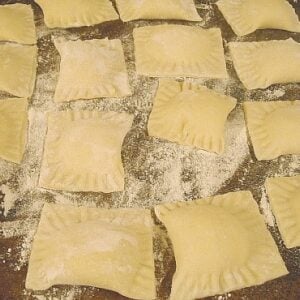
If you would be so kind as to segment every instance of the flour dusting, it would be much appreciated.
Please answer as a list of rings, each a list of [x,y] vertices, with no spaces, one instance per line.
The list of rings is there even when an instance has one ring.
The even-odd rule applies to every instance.
[[[9,187],[5,185],[1,185],[0,187],[0,191],[4,194],[4,200],[2,204],[0,204],[3,208],[3,213],[4,217],[6,217],[11,209],[13,208],[15,203],[18,198],[18,195],[12,191]]]
[[[274,227],[275,223],[275,220],[271,210],[270,204],[268,201],[266,192],[264,188],[262,188],[262,194],[260,204],[260,206],[262,210],[264,215],[265,221],[269,226]]]

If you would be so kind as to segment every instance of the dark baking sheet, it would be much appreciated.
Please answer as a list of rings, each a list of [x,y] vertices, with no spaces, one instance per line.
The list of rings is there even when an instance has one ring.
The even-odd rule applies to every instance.
[[[109,22],[95,26],[72,29],[61,29],[50,30],[45,27],[41,9],[32,1],[8,1],[0,0],[0,4],[13,3],[31,3],[34,10],[38,35],[39,59],[35,92],[30,102],[33,124],[30,128],[30,137],[23,163],[20,167],[7,162],[0,162],[0,185],[8,186],[17,198],[14,204],[4,216],[6,201],[3,191],[0,195],[2,215],[0,210],[0,300],[39,299],[62,299],[69,300],[76,299],[115,300],[127,299],[113,292],[90,287],[56,286],[44,292],[26,291],[24,286],[27,269],[27,263],[33,234],[36,228],[43,202],[54,202],[61,203],[63,198],[72,203],[82,205],[95,205],[101,207],[150,207],[165,200],[175,200],[177,196],[188,201],[211,194],[216,194],[239,190],[250,190],[259,204],[264,196],[263,186],[265,178],[275,175],[292,175],[300,173],[300,156],[286,156],[270,161],[257,161],[250,143],[249,151],[239,157],[239,164],[235,167],[225,160],[211,160],[213,165],[204,164],[208,157],[201,151],[147,137],[146,126],[158,80],[137,75],[134,71],[134,58],[132,32],[134,27],[167,23],[194,25],[196,23],[179,21],[140,21],[125,23],[119,21]],[[125,139],[122,155],[126,173],[126,187],[124,193],[67,193],[46,191],[35,186],[41,161],[45,124],[40,118],[44,119],[46,111],[66,109],[91,109],[127,111],[135,115],[134,126]],[[61,36],[72,39],[112,38],[120,38],[123,43],[131,84],[134,90],[133,96],[122,99],[100,99],[54,104],[52,99],[59,70],[59,57],[50,36]],[[242,38],[237,38],[223,18],[215,5],[215,1],[203,1],[197,0],[196,3],[204,20],[200,25],[205,28],[220,27],[223,35],[229,73],[232,79],[225,82],[218,80],[209,80],[199,81],[207,86],[221,91],[238,99],[238,106],[229,118],[234,126],[236,117],[242,113],[240,105],[245,99],[261,100],[276,99],[287,100],[300,99],[300,84],[275,85],[265,90],[246,91],[238,79],[229,56],[226,41],[259,41],[292,37],[300,43],[300,34],[276,30],[260,30]],[[290,274],[260,286],[253,287],[206,299],[234,299],[293,300],[300,299],[300,248],[285,249],[276,225],[269,227],[283,257]],[[171,282],[175,269],[175,263],[170,242],[163,226],[155,219],[155,249],[157,285],[157,300],[167,299],[171,288]],[[226,175],[225,182],[213,184],[213,172],[209,173],[212,178],[207,179],[203,170],[205,167],[218,169]],[[296,1],[290,1],[300,15],[300,4]],[[0,93],[1,99],[12,95]],[[168,182],[164,181],[168,172]],[[226,167],[231,171],[226,173]]]

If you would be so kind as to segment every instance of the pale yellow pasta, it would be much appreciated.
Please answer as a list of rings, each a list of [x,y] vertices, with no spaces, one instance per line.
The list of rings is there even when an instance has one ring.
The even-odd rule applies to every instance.
[[[37,47],[35,46],[22,45],[10,43],[6,43],[4,44],[0,44],[0,90],[4,91],[16,96],[21,97],[30,97],[33,92],[35,84],[37,61]]]
[[[251,33],[258,29],[280,29],[295,32],[300,32],[300,23],[297,15],[291,4],[286,0],[219,0],[216,4],[229,24],[237,35],[242,36]]]
[[[119,19],[118,15],[114,9],[111,2],[108,0],[53,0],[50,1],[46,0],[35,0],[36,3],[41,7],[43,11],[45,24],[50,28],[60,27],[65,28],[74,27],[89,26],[97,24],[104,22]]]
[[[204,150],[219,153],[224,152],[224,146],[225,125],[228,115],[236,105],[236,99],[215,92],[203,86],[186,82],[180,82],[170,79],[160,79],[159,86],[154,102],[153,108],[149,118],[148,127],[148,131],[149,135],[169,140],[180,144],[194,146]]]
[[[277,40],[258,42],[233,42],[229,43],[229,47],[232,57],[234,66],[238,76],[247,89],[251,89],[266,88],[272,84],[281,83],[300,82],[300,61],[299,57],[300,49],[300,44],[290,38],[286,40]]]
[[[22,160],[27,138],[27,126],[28,121],[27,112],[27,99],[21,98],[11,98],[7,99],[0,99],[0,157],[6,160],[11,161],[19,164]]]
[[[0,5],[0,40],[7,41],[11,41],[20,43],[25,44],[36,44],[36,36],[34,18],[33,12],[31,6],[23,4],[17,3],[16,4],[4,5]]]
[[[121,41],[104,39],[100,40],[94,39],[95,40],[77,41],[56,40],[55,44],[61,56],[60,71],[59,77],[55,92],[54,99],[57,102],[67,101],[81,99],[87,99],[103,97],[124,97],[131,94]]]
[[[124,188],[124,171],[121,158],[121,149],[124,137],[130,128],[133,118],[132,116],[125,113],[106,112],[94,111],[64,111],[66,112],[50,113],[48,119],[48,130],[45,144],[44,155],[39,183],[41,187],[52,189],[72,191],[84,191],[105,192],[122,191]]]
[[[244,105],[245,115],[248,129],[253,146],[255,154],[258,160],[267,160],[274,159],[281,155],[292,154],[300,154],[300,100],[294,101],[279,101],[257,102],[245,102]]]
[[[50,204],[45,204],[42,213],[38,229],[34,238],[28,269],[25,288],[37,290],[47,289],[53,285],[61,284],[93,286],[115,291],[125,296],[136,299],[155,299],[155,289],[154,266],[152,243],[152,223],[150,211],[141,209],[106,209],[78,207]]]
[[[176,77],[180,76],[193,77],[204,77],[227,78],[227,74],[221,32],[219,28],[203,29],[198,27],[178,25],[158,25],[136,28],[133,31],[135,49],[136,69],[138,74],[156,77]]]
[[[276,221],[285,244],[289,248],[296,247],[300,247],[300,176],[286,177],[282,177],[268,178],[266,181],[266,186],[270,201],[272,210],[276,218]]]
[[[200,21],[201,19],[197,11],[193,0],[166,0],[162,1],[158,0],[116,0],[117,7],[120,14],[121,19],[126,22],[128,21],[140,19],[173,19],[193,21]]]
[[[165,225],[172,242],[176,263],[176,271],[173,279],[170,300],[191,300],[221,294],[246,287],[262,284],[267,281],[287,274],[288,272],[279,253],[275,243],[267,229],[263,218],[260,214],[257,205],[250,192],[236,192],[194,201],[165,203],[155,208],[157,216]]]

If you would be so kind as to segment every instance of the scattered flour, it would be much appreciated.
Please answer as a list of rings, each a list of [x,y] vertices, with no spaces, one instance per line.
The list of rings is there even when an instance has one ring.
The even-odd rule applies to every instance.
[[[7,185],[1,185],[0,187],[0,191],[5,195],[3,203],[1,205],[3,208],[3,213],[4,217],[6,217],[11,209],[13,208],[15,203],[18,198],[18,194],[14,193]]]
[[[267,90],[266,93],[267,99],[276,99],[285,95],[285,89],[283,88],[277,88],[279,89]]]
[[[229,300],[227,299],[231,298],[231,293],[228,293],[228,294],[217,296],[214,298],[217,300]]]
[[[274,227],[275,223],[275,220],[271,210],[270,204],[267,199],[267,195],[265,189],[266,188],[262,188],[262,194],[260,204],[260,206],[262,210],[264,215],[265,221],[269,226]]]
[[[208,4],[198,3],[195,5],[198,10],[199,10],[200,16],[201,14],[202,20],[201,25],[208,25],[209,21],[210,22],[214,15],[214,8],[212,4]]]

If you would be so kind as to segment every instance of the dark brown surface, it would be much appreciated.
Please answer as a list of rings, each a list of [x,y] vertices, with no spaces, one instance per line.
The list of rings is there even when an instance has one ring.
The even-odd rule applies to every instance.
[[[127,111],[135,114],[134,127],[125,139],[122,155],[126,173],[126,186],[123,197],[120,193],[109,194],[95,193],[84,193],[84,197],[100,206],[116,206],[115,199],[119,201],[117,205],[126,207],[132,205],[146,207],[142,199],[154,199],[148,203],[157,203],[165,199],[157,199],[154,189],[160,189],[159,183],[165,170],[152,165],[149,155],[156,155],[155,148],[157,144],[146,134],[146,122],[151,109],[152,95],[146,96],[158,80],[134,75],[134,59],[132,33],[135,24],[143,25],[167,23],[161,21],[146,22],[142,21],[123,24],[120,20],[95,26],[62,30],[49,30],[38,39],[39,59],[38,74],[56,74],[48,80],[56,81],[59,68],[59,56],[51,39],[51,35],[62,36],[74,35],[79,36],[83,39],[100,38],[122,38],[131,82],[134,88],[134,95],[125,99],[111,101],[103,99],[86,101],[86,107],[97,107],[119,111]],[[121,300],[126,298],[110,291],[106,291],[90,287],[75,287],[61,286],[52,288],[44,292],[25,291],[24,285],[27,269],[27,264],[22,264],[20,270],[15,269],[16,262],[19,258],[24,236],[19,236],[8,238],[1,238],[1,226],[0,229],[0,300],[40,299]],[[228,295],[224,295],[222,299],[296,300],[300,299],[300,248],[286,249],[276,226],[269,228],[279,248],[290,274],[262,285],[233,292]],[[285,160],[277,159],[270,161],[258,162],[255,158],[252,147],[248,139],[250,153],[236,171],[222,186],[217,193],[222,193],[239,190],[249,190],[253,193],[255,200],[259,202],[262,195],[261,188],[264,183],[265,178],[280,173],[287,168],[292,160],[292,156],[286,156]],[[175,262],[172,252],[170,241],[164,239],[165,231],[164,227],[156,221],[156,236],[154,241],[155,247],[163,256],[162,261],[156,260],[157,276],[162,281],[157,285],[158,300],[167,299],[171,286],[171,282],[175,269]],[[34,190],[22,194],[22,199],[17,201],[15,206],[6,217],[0,215],[0,221],[5,222],[26,219],[33,217],[38,219],[39,213],[35,215],[27,214],[23,208],[31,205],[31,199],[35,197],[43,197],[44,201],[55,202],[55,196],[50,193]],[[184,157],[181,162],[181,182],[190,183],[190,188],[184,191],[184,200],[196,199],[202,195],[195,178],[197,161],[193,162],[193,158],[197,155],[196,150],[191,149],[188,155],[189,160]],[[248,98],[259,100],[264,96],[264,90],[258,90],[247,92],[237,79],[235,72],[230,61],[226,61],[229,73],[238,83],[233,88],[229,85],[226,93],[237,98],[239,104]],[[199,9],[199,13],[206,21],[203,27],[208,28],[217,26],[221,28],[223,37],[228,42],[236,38],[232,31],[215,6],[212,18],[207,18],[207,11]],[[300,43],[300,35],[277,30],[259,30],[243,38],[243,41],[256,41],[276,39],[285,39],[291,36]],[[38,84],[36,90],[30,102],[30,106],[38,110],[46,111],[47,103],[52,101],[54,89]],[[34,9],[37,31],[45,30],[41,9],[32,1],[6,1],[0,0],[0,4],[9,3],[31,3]],[[22,168],[15,167],[15,173],[0,181],[0,185],[7,184],[17,190],[21,180]],[[296,84],[284,85],[285,91],[284,100],[300,99],[300,86]],[[134,201],[130,202],[130,192],[129,185],[141,183],[141,188],[135,196]],[[73,102],[55,105],[56,109],[73,109],[77,105]],[[163,153],[156,160],[162,160],[179,155],[177,152]],[[40,161],[28,160],[28,152],[25,156],[25,162],[32,162],[32,169],[39,168]],[[213,87],[217,80],[208,80],[204,83],[209,87]],[[195,25],[190,22],[168,21],[168,23]],[[196,4],[210,4],[216,1],[204,1],[197,0]],[[290,1],[297,10],[299,16],[300,10],[300,4]],[[161,247],[162,242],[168,242],[168,247]],[[275,85],[269,89],[275,89],[281,85]],[[5,263],[3,263],[1,256],[5,256]],[[10,247],[12,250],[11,254],[7,254]],[[300,165],[296,171],[300,174]],[[72,289],[73,298],[69,295]],[[4,201],[0,195],[0,203]],[[210,297],[209,299],[216,299],[219,297]],[[160,145],[165,145],[161,140]],[[228,50],[225,44],[226,54]],[[158,232],[164,232],[161,236]]]

